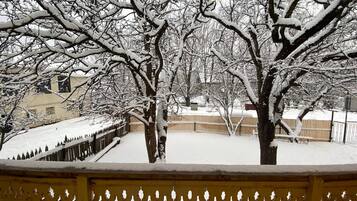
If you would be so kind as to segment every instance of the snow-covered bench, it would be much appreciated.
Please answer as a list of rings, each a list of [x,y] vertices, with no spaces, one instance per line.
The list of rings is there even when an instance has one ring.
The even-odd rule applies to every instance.
[[[288,140],[292,142],[296,139],[298,142],[305,143],[309,143],[309,142],[314,140],[314,138],[313,137],[303,136],[295,136],[283,134],[275,134],[275,138],[282,139],[290,139]],[[258,136],[258,132],[255,130],[253,130],[253,136]]]
[[[314,139],[314,138],[306,136],[295,136],[283,134],[277,134],[276,133],[275,138],[285,139],[289,139],[290,141],[294,141],[295,138],[298,142],[307,143],[308,143]]]

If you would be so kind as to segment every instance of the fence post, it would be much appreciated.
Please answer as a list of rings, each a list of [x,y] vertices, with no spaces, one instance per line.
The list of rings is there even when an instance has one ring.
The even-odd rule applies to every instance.
[[[66,155],[66,151],[64,145],[60,145],[62,146],[62,148],[59,152],[59,156],[58,161],[65,161]]]
[[[96,137],[97,133],[95,133],[93,137],[92,147],[92,151],[95,155],[97,153],[96,150],[96,140],[97,142]]]
[[[125,125],[126,129],[126,133],[129,133],[130,131],[130,115],[127,114],[126,117],[126,121],[125,119],[126,123],[126,127]]]
[[[332,140],[333,128],[334,125],[333,121],[334,117],[334,112],[336,111],[332,110],[332,112],[330,124],[330,129],[329,138],[329,142],[333,141]]]
[[[309,186],[307,190],[307,201],[320,201],[322,197],[323,189],[323,179],[320,177],[315,176],[311,176],[309,179]]]
[[[76,181],[76,189],[77,195],[76,200],[81,201],[89,201],[90,196],[89,192],[89,187],[88,178],[84,176],[77,176]]]
[[[242,124],[243,123],[239,124],[238,131],[238,135],[241,135]]]
[[[346,142],[347,128],[348,112],[348,109],[346,109],[345,116],[344,131],[343,142],[345,145]]]

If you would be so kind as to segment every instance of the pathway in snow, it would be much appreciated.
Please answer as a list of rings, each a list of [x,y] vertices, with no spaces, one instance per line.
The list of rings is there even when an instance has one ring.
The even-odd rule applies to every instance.
[[[0,158],[5,158],[6,160],[9,156],[11,159],[14,155],[16,159],[17,154],[22,154],[40,147],[44,151],[46,145],[51,149],[55,147],[59,141],[64,141],[65,135],[69,138],[81,136],[85,136],[87,134],[91,134],[112,124],[112,121],[103,121],[103,118],[97,118],[95,119],[91,118],[81,117],[63,121],[53,124],[32,129],[24,134],[15,137],[11,139],[11,140],[4,144],[3,148],[0,152]]]
[[[203,164],[227,164],[244,165],[259,164],[259,143],[257,138],[252,136],[235,136],[231,137],[219,134],[201,133],[193,133],[171,132],[168,134],[167,149],[167,163],[180,163]],[[357,145],[346,145],[324,142],[311,142],[308,144],[301,144],[291,143],[284,141],[277,141],[278,145],[278,164],[304,164],[308,165],[327,164],[346,164],[357,163]],[[140,163],[148,163],[145,145],[144,135],[141,133],[131,133],[122,138],[120,144],[115,147],[100,159],[98,162]]]

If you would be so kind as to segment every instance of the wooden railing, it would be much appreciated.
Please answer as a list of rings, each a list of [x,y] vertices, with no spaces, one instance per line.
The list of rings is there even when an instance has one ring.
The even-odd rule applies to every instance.
[[[72,141],[68,143],[59,146],[46,152],[41,153],[30,159],[30,160],[47,161],[70,161],[83,160],[89,156],[95,154],[103,149],[112,142],[114,137],[121,137],[128,133],[128,123],[124,121],[125,122],[118,123],[111,126],[98,131],[88,137]]]
[[[0,200],[4,201],[25,200],[74,200],[78,201],[131,200],[202,200],[235,200],[250,201],[254,200],[265,201],[271,200],[278,201],[328,201],[357,200],[357,165],[311,166],[225,166],[201,165],[153,164],[115,164],[54,162],[38,161],[22,161],[2,160],[0,164]]]

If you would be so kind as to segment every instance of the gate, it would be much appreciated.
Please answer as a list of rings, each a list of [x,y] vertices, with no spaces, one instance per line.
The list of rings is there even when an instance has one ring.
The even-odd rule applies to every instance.
[[[333,130],[332,141],[340,143],[343,143],[344,133],[345,122],[334,121],[333,126]],[[346,139],[346,143],[357,143],[357,122],[355,121],[349,121],[347,122]]]

